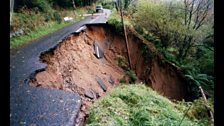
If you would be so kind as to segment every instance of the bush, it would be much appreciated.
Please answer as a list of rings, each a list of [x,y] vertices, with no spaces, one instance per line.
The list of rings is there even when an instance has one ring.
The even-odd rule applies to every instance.
[[[117,32],[119,33],[123,33],[122,25],[121,21],[120,21],[116,18],[112,18],[108,20],[108,23],[113,26],[114,26]]]
[[[37,7],[41,10],[40,11],[45,12],[48,13],[46,12],[51,12],[52,9],[49,3],[47,2],[49,1],[43,0],[34,0],[33,2],[35,7]]]
[[[181,111],[185,111],[190,107],[189,111],[187,111],[186,116],[190,119],[194,120],[195,119],[199,120],[199,124],[208,126],[210,122],[209,123],[210,117],[208,116],[210,116],[208,111],[206,107],[204,99],[201,97],[197,99],[196,98],[193,102],[189,102],[181,101],[177,102],[177,106],[175,107]],[[208,101],[209,106],[211,107],[211,110],[214,114],[214,100],[213,100],[209,98]]]
[[[121,56],[122,55],[117,55],[117,62],[118,66],[125,70],[128,70],[129,68],[128,62],[126,61],[125,57]]]
[[[38,8],[38,11],[44,12],[48,12],[52,10],[51,6],[49,2],[50,1],[42,0],[21,0],[23,1],[19,0],[21,1],[15,1],[15,12],[19,12],[20,9],[24,7],[31,9],[34,9],[34,7],[36,11]]]
[[[111,11],[114,7],[114,3],[102,3],[103,8],[110,9]]]
[[[61,17],[57,11],[55,11],[53,15],[55,20],[59,23],[63,22],[62,21],[62,18]]]
[[[135,82],[137,79],[135,72],[132,70],[130,70],[129,65],[125,58],[126,57],[124,57],[120,55],[118,55],[117,58],[117,62],[118,66],[125,70],[126,74],[126,75],[128,78],[128,82],[126,82],[125,77],[120,80],[121,83],[125,82],[126,83],[135,83]]]
[[[36,27],[40,26],[45,25],[45,20],[44,15],[39,12],[36,12],[31,9],[29,9],[25,7],[24,7],[19,10],[19,13],[14,13],[10,27],[10,31],[15,32],[21,29],[23,29],[25,33],[29,32],[31,30],[35,30],[36,28]]]
[[[87,13],[90,14],[95,13],[95,11],[92,7],[88,6],[90,7],[87,7]]]
[[[126,75],[127,75],[129,79],[129,83],[135,83],[135,82],[137,79],[135,72],[132,70],[128,70],[127,72],[126,70]]]
[[[122,25],[123,27],[120,16],[117,14],[116,9],[113,9],[111,14],[108,20],[108,23],[113,26],[114,26],[117,32],[123,34],[123,29]]]
[[[209,119],[209,114],[207,113],[209,113],[206,107],[205,102],[201,96],[200,98],[193,101],[192,109],[189,110],[187,114],[188,117],[192,119],[202,119],[206,118]],[[214,111],[213,104],[214,104],[211,99],[208,99],[209,103],[209,104],[212,108],[213,113]]]
[[[214,76],[214,51],[212,51],[208,49],[207,49],[204,47],[199,47],[198,49],[197,47],[196,57],[195,57],[197,60],[196,65],[200,70],[201,73],[203,73],[207,74],[211,76]]]

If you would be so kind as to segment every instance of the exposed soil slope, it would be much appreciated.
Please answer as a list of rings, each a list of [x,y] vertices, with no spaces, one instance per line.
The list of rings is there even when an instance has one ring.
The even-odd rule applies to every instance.
[[[169,98],[174,99],[180,100],[184,98],[186,98],[186,84],[181,72],[178,68],[169,62],[168,62],[157,53],[155,47],[149,42],[145,40],[134,31],[130,29],[129,28],[128,36],[129,40],[129,44],[131,55],[132,67],[136,73],[136,75],[148,85],[161,94]]]
[[[82,32],[79,34],[74,34],[68,37],[59,44],[55,50],[51,50],[41,55],[42,62],[48,64],[48,66],[46,70],[38,73],[35,77],[30,84],[33,86],[41,86],[54,89],[59,89],[74,92],[78,92],[81,96],[83,102],[79,120],[80,119],[83,119],[86,114],[85,113],[93,101],[102,96],[106,94],[99,85],[96,80],[99,76],[107,88],[107,91],[110,91],[110,89],[118,84],[120,79],[125,75],[124,71],[117,65],[117,55],[122,55],[122,49],[123,51],[123,55],[125,50],[123,46],[120,42],[122,38],[117,37],[111,41],[107,39],[106,34],[103,27],[93,27],[88,28],[86,32]],[[104,58],[99,59],[95,56],[94,47],[94,43],[95,41],[104,52]]]
[[[127,51],[124,39],[125,38],[114,31],[113,27],[106,25],[88,25],[86,30],[78,34],[74,34],[66,38],[60,43],[56,49],[50,50],[41,55],[41,61],[44,63],[49,64],[45,71],[37,73],[35,77],[30,84],[34,86],[41,86],[54,89],[59,89],[74,92],[78,92],[82,98],[83,105],[82,106],[80,116],[77,121],[77,123],[82,124],[86,114],[86,111],[92,103],[98,98],[106,94],[97,82],[97,78],[101,78],[107,89],[108,92],[115,86],[119,84],[120,79],[125,76],[124,70],[118,66],[117,60],[120,55],[127,59]],[[129,47],[131,58],[131,65],[136,74],[139,79],[160,93],[170,98],[179,99],[185,98],[186,94],[186,90],[184,81],[176,67],[162,59],[156,52],[155,48],[151,44],[140,37],[133,31],[129,28],[128,33]],[[100,48],[104,52],[104,56],[102,59],[98,59],[95,54],[94,47],[94,43],[98,44]]]

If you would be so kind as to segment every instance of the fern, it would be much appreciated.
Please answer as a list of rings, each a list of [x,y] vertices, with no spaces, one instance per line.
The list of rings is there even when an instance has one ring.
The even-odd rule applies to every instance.
[[[197,90],[195,93],[196,88],[195,90],[196,87],[197,89],[198,90],[197,86],[198,88],[198,86],[202,86],[205,91],[206,89],[207,93],[208,91],[210,95],[213,96],[214,84],[213,77],[206,74],[199,74],[193,71],[187,71],[187,74],[185,76],[188,81],[189,79],[189,83],[190,89],[194,91],[194,93],[198,95],[198,91]]]

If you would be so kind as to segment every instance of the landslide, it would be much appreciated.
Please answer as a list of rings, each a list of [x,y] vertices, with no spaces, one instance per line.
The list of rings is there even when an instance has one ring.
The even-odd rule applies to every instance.
[[[38,87],[40,86],[53,89],[57,89],[79,93],[82,99],[82,103],[81,112],[76,123],[84,123],[87,110],[95,100],[103,96],[108,92],[110,92],[113,87],[119,85],[121,79],[127,76],[126,71],[119,66],[118,61],[120,56],[124,57],[127,62],[127,51],[124,39],[124,36],[117,33],[115,28],[109,25],[96,25],[87,25],[87,29],[79,33],[75,33],[67,37],[55,48],[41,54],[40,58],[42,62],[48,65],[46,69],[43,71],[36,73],[35,77],[30,81],[30,85]],[[153,45],[139,36],[133,29],[127,29],[127,33],[130,55],[132,69],[138,78],[138,80],[144,83],[161,94],[171,99],[175,99],[180,100],[187,97],[186,84],[179,69],[170,63],[164,60],[156,51]],[[100,59],[97,58],[94,49],[94,43],[97,43],[104,54],[104,57]],[[97,78],[100,78],[107,88],[107,92],[104,92],[97,82]]]

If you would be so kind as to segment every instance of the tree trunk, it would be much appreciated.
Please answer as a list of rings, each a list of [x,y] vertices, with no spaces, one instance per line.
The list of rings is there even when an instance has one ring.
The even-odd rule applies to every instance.
[[[207,100],[207,99],[201,86],[199,86],[199,88],[204,99],[206,106],[209,111],[211,118],[212,122],[214,122],[214,117],[213,112],[212,112]]]
[[[73,0],[72,1],[74,10],[75,9],[76,9],[75,1]]]
[[[123,26],[123,30],[124,32],[126,45],[128,57],[129,65],[130,69],[132,69],[130,55],[129,50],[128,39],[127,38],[125,25],[123,19],[123,10],[122,12],[123,8],[122,10],[122,4],[121,0],[120,1],[120,9],[121,17],[121,21]]]
[[[14,0],[10,0],[10,26],[11,24],[12,18],[14,5]]]

